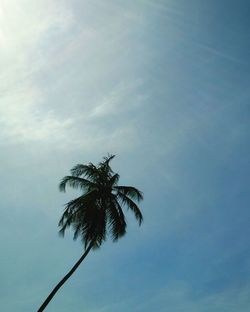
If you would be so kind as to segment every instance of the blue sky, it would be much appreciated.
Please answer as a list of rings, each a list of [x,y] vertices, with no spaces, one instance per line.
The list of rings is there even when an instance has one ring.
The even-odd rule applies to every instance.
[[[132,217],[128,214],[129,226],[127,236],[115,244],[108,242],[90,255],[46,309],[52,312],[111,312],[115,311],[202,312],[246,312],[250,310],[249,183],[249,98],[250,65],[249,61],[250,7],[249,1],[197,0],[134,1],[60,0],[1,0],[0,5],[0,100],[1,190],[0,205],[1,209],[0,306],[2,311],[10,312],[35,311],[53,287],[81,255],[83,248],[80,242],[73,242],[70,231],[63,240],[57,235],[57,223],[66,202],[78,194],[72,191],[63,194],[58,191],[58,182],[77,163],[98,162],[107,152],[117,154],[112,167],[121,174],[121,184],[133,185],[144,191],[145,199],[141,206],[145,221],[139,229]]]

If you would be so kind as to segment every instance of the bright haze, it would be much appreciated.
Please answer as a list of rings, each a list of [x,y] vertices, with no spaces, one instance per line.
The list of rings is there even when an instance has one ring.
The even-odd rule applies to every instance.
[[[81,163],[98,162],[109,153],[117,155],[112,162],[113,170],[121,175],[120,184],[134,186],[143,191],[145,199],[140,205],[145,220],[140,228],[128,211],[128,234],[115,244],[109,240],[98,250],[91,253],[51,302],[46,311],[57,312],[152,312],[181,312],[250,312],[250,214],[249,210],[250,66],[249,58],[250,44],[250,1],[216,0],[102,0],[0,0],[0,167],[1,247],[0,310],[6,312],[21,312],[36,311],[51,289],[79,258],[83,251],[81,241],[72,241],[72,231],[67,231],[65,239],[59,238],[57,225],[65,203],[80,194],[76,191],[59,192],[58,184],[74,165]]]

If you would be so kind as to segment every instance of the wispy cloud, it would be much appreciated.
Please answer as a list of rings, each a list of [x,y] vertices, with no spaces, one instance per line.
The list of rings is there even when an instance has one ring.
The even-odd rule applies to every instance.
[[[62,32],[69,27],[71,20],[71,16],[65,5],[57,6],[57,1],[37,1],[36,4],[32,1],[2,1],[0,7],[1,11],[0,38],[1,51],[0,53],[2,61],[0,79],[1,83],[0,92],[1,101],[0,108],[1,142],[8,140],[12,142],[18,142],[28,140],[42,140],[56,137],[70,125],[70,119],[60,120],[54,113],[52,109],[45,112],[42,109],[44,97],[34,78],[34,73],[40,69],[42,65],[46,60],[40,52],[42,46],[51,32],[52,34],[55,28],[58,32]]]
[[[139,108],[143,101],[147,99],[147,95],[138,94],[137,91],[139,87],[143,86],[143,79],[137,79],[137,80],[124,83],[120,83],[103,98],[92,110],[89,116],[91,118],[95,118],[109,116],[114,116],[118,114],[123,114],[128,111],[134,110]]]
[[[220,58],[233,62],[244,64],[245,62],[241,59],[227,53],[226,52],[216,48],[208,45],[208,44],[196,42],[197,46],[204,51],[208,52],[211,56],[219,57]]]
[[[30,90],[28,86],[20,91],[16,90],[14,95],[8,96],[2,99],[4,102],[4,106],[0,107],[0,125],[2,130],[0,135],[1,143],[8,141],[10,143],[29,141],[49,140],[52,138],[58,138],[59,135],[63,136],[63,132],[72,124],[71,119],[61,120],[57,118],[53,111],[41,112],[38,105],[36,105],[37,100],[39,97],[32,87]]]

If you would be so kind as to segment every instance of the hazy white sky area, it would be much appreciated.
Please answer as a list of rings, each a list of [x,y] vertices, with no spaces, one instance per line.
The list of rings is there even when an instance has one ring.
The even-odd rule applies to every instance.
[[[99,162],[108,153],[115,154],[114,168],[121,176],[121,184],[134,185],[144,192],[145,199],[141,206],[145,221],[140,229],[128,213],[129,226],[127,235],[117,243],[107,241],[100,250],[92,252],[74,275],[58,293],[46,310],[53,312],[116,312],[166,312],[246,312],[250,310],[249,183],[249,98],[250,64],[249,60],[250,4],[248,0],[154,0],[70,0],[0,0],[0,165],[1,248],[0,311],[9,312],[36,311],[51,289],[83,253],[81,241],[73,242],[71,231],[62,240],[58,235],[57,224],[66,202],[76,196],[77,192],[60,193],[57,188],[61,179],[77,163]]]

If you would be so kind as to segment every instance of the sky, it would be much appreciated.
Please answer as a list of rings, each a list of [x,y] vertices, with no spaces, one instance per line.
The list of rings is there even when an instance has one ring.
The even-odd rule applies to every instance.
[[[1,256],[0,261],[0,310],[7,312],[36,311],[53,287],[78,259],[84,250],[81,241],[72,241],[72,231],[68,232],[64,239],[59,237],[57,225],[65,203],[79,194],[75,191],[59,192],[58,183],[76,163],[98,162],[109,153],[117,155],[112,163],[114,171],[121,175],[120,184],[135,186],[143,191],[145,199],[140,206],[144,216],[143,226],[138,227],[131,214],[126,215],[129,224],[126,236],[116,243],[108,241],[98,250],[91,253],[72,277],[57,294],[46,310],[53,312],[112,312],[116,311],[149,312],[153,311],[164,312],[246,312],[250,310],[250,213],[249,208],[250,92],[249,88],[250,72],[249,52],[250,46],[250,3],[246,0],[129,0],[125,1],[117,0],[0,0],[0,191],[1,226],[0,231]]]

